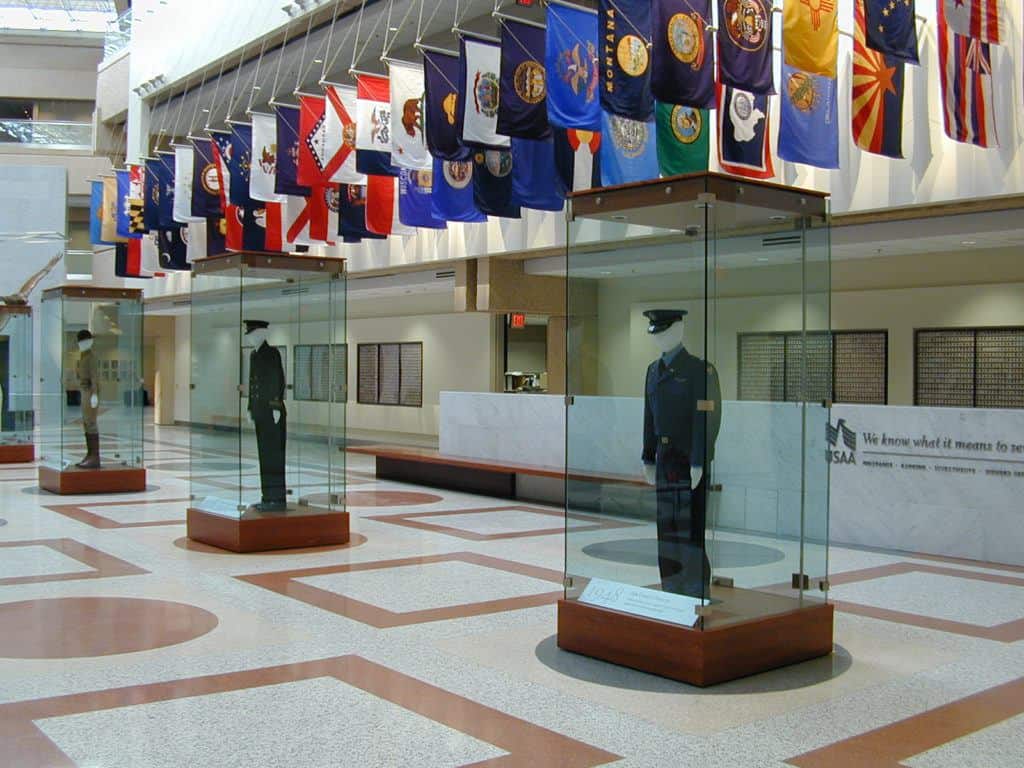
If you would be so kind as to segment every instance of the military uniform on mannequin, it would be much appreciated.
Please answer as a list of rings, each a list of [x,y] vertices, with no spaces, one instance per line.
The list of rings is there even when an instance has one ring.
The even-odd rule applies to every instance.
[[[248,411],[255,426],[261,478],[262,502],[255,507],[261,511],[283,511],[287,509],[285,466],[287,421],[284,402],[286,387],[284,367],[279,351],[267,343],[268,321],[245,320],[245,338],[254,348],[250,356],[250,371],[248,389]]]
[[[659,572],[663,591],[703,598],[709,597],[711,568],[704,547],[707,484],[721,417],[721,396],[718,375],[714,367],[689,353],[684,346],[684,310],[648,310],[643,313],[649,321],[648,331],[663,354],[647,368],[645,387],[643,458],[646,481],[656,487]],[[709,413],[698,410],[699,401],[713,402],[713,410]]]
[[[94,340],[92,333],[88,330],[80,330],[76,336],[80,355],[76,368],[76,372],[81,398],[82,420],[87,448],[87,456],[75,466],[84,469],[100,469],[99,439],[97,418],[99,401],[98,394],[99,379],[97,373],[97,368],[92,349]]]

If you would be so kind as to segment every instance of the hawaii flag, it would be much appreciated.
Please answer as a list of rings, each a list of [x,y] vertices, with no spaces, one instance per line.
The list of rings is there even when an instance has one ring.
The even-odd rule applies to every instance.
[[[463,144],[475,147],[509,148],[510,138],[497,133],[497,119],[499,106],[501,49],[497,44],[463,38],[461,44],[461,72],[459,84],[459,120],[461,127],[461,140]]]
[[[249,194],[255,200],[267,202],[280,202],[285,198],[275,192],[275,182],[278,154],[276,116],[267,114],[252,114],[252,154],[250,172]]]
[[[769,133],[769,100],[766,94],[756,94],[726,86],[720,86],[717,113],[719,162],[723,170],[729,173],[756,179],[767,179],[774,176]]]
[[[356,168],[356,128],[355,117],[357,110],[357,93],[355,88],[350,86],[326,86],[326,131],[329,143],[341,147],[339,151],[345,158],[328,180],[333,183],[344,183],[365,184],[365,175],[358,172]]]
[[[357,75],[356,160],[358,173],[384,175],[392,175],[391,140],[392,120],[389,82],[387,78],[367,75]]]
[[[1007,42],[1007,34],[1005,20],[1007,16],[1006,10],[1001,0],[940,0],[944,7],[945,18],[950,29],[960,35],[993,44],[1001,44]]]
[[[396,166],[410,170],[432,170],[432,159],[427,148],[424,127],[424,72],[423,67],[401,63],[391,63],[389,67],[391,94],[391,113],[394,117],[393,124],[391,151],[392,162]]]
[[[398,179],[393,176],[385,176],[369,175],[367,184],[365,218],[367,231],[377,235],[412,235],[416,233],[415,229],[406,226],[401,223],[398,202]]]
[[[855,4],[855,34],[854,43],[851,120],[854,144],[863,150],[893,158],[902,158],[902,120],[904,89],[904,66],[902,61],[890,57],[867,46],[865,34],[865,17],[863,0],[857,0]]]
[[[938,0],[938,36],[940,80],[945,133],[953,140],[983,147],[998,146],[993,105],[992,69],[989,44],[956,34],[946,23],[942,0]]]

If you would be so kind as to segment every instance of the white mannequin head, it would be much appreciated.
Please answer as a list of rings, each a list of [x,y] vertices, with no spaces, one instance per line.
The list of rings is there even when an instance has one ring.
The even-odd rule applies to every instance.
[[[653,334],[653,338],[661,353],[664,354],[673,350],[683,345],[684,338],[685,324],[683,320],[679,320],[663,331]]]
[[[80,352],[85,352],[89,350],[93,347],[94,340],[90,338],[78,342],[78,347]]]
[[[683,317],[687,314],[685,310],[647,310],[643,314],[649,320],[648,333],[662,354],[670,352],[681,346],[684,340],[685,325]]]
[[[266,328],[255,328],[244,337],[251,347],[258,349],[263,343],[267,342],[268,332]]]

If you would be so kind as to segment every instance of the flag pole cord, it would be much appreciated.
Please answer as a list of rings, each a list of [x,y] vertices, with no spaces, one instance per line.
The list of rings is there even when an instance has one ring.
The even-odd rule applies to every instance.
[[[293,90],[293,94],[299,90],[304,76],[304,65],[308,51],[309,42],[309,38],[311,34],[314,14],[309,14],[306,33],[303,39],[303,47],[296,70],[296,81]]]
[[[383,62],[389,54],[402,30],[404,29],[415,6],[414,0],[412,0],[397,27],[388,41],[387,33],[385,33],[385,43],[381,58]],[[425,0],[420,0],[419,6],[422,14],[422,8]],[[391,27],[389,22],[389,32]]]
[[[598,10],[584,6],[582,6],[571,2],[567,2],[567,0],[545,0],[546,5],[556,5],[579,11],[584,11],[592,13],[596,15]]]
[[[210,129],[216,106],[220,85],[226,64],[226,59],[222,59],[219,74],[216,82],[213,96],[209,107],[206,111],[207,118],[206,116],[204,127],[204,131]]]
[[[344,36],[333,55],[328,62],[328,56],[331,52],[329,45],[324,55],[325,63],[319,84],[322,85],[340,85],[327,80],[328,73],[332,70],[338,59],[348,43],[356,26],[349,23]],[[360,17],[363,11],[360,10]],[[356,38],[358,41],[358,34]]]
[[[650,38],[644,35],[642,31],[637,27],[627,14],[624,13],[618,6],[615,0],[606,0],[606,1],[614,11],[623,17],[628,25],[629,25],[644,44],[648,48],[652,46],[652,42]]]
[[[237,97],[238,89],[241,79],[242,70],[245,59],[245,55],[248,45],[244,45],[241,52],[234,82],[228,103],[228,107],[225,116],[225,124],[231,119]]]
[[[179,133],[177,133],[184,110],[185,103],[189,92],[189,82],[190,78],[186,78],[184,91],[181,96],[177,114],[175,119],[170,138],[173,139],[177,137]],[[169,140],[168,145],[170,146],[172,142]]]
[[[452,27],[452,32],[461,37],[470,37],[490,42],[497,43],[501,42],[500,38],[493,35],[465,29],[457,25]]]
[[[284,33],[283,40],[278,58],[275,76],[269,101],[272,103],[275,99],[278,93],[281,71],[283,62],[286,55],[287,45],[289,32],[293,21],[289,21],[285,28]]]
[[[328,67],[329,56],[334,35],[336,25],[341,5],[342,0],[335,0],[331,24],[328,34],[325,52],[323,58],[323,64],[320,77],[318,82],[322,84],[326,76]]]
[[[259,77],[261,70],[266,48],[267,39],[265,36],[261,45],[260,54],[258,58],[252,84],[250,90],[248,102],[245,111],[245,115],[251,115],[256,92],[261,89],[259,83]]]
[[[196,102],[191,120],[185,135],[188,139],[192,139],[192,130],[195,124],[196,119],[199,113],[200,106],[203,92],[205,88],[205,84],[206,80],[204,72],[196,98]]]
[[[546,30],[546,24],[539,22],[522,18],[514,15],[508,14],[495,10],[491,15],[500,22],[509,21],[516,22],[524,25]],[[501,25],[507,29],[507,25]]]
[[[353,56],[352,63],[349,70],[349,74],[367,74],[356,69],[356,64],[362,60],[365,53],[382,20],[386,17],[384,13],[378,14],[378,16],[372,28],[366,38],[361,48],[359,46],[359,40],[357,36],[353,51]]]
[[[455,56],[459,55],[457,51],[415,42],[413,46],[415,50],[422,52],[430,52],[444,55]]]
[[[424,62],[428,64],[435,69],[454,91],[458,92],[458,86],[449,79],[445,72],[432,61],[431,61],[429,57],[424,57]],[[454,52],[442,51],[438,49],[428,49],[429,50],[447,55],[457,56],[458,54]]]

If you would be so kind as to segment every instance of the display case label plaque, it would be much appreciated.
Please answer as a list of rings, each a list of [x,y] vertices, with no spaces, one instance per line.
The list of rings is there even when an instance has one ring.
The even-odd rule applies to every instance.
[[[698,620],[697,607],[709,604],[707,600],[595,578],[590,580],[580,596],[579,601],[588,604],[689,627],[695,626]]]

